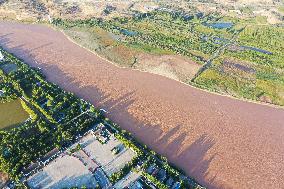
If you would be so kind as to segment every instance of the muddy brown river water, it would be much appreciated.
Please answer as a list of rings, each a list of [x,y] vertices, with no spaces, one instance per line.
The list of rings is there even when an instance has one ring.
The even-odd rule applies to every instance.
[[[275,107],[248,102],[206,92],[164,77],[147,73],[117,67],[86,50],[71,42],[61,33],[45,26],[0,22],[0,45],[9,51],[14,53],[31,65],[40,67],[46,75],[48,80],[57,84],[66,90],[72,92],[89,101],[98,107],[107,109],[109,117],[123,128],[133,133],[138,139],[166,157],[173,163],[184,170],[189,175],[197,179],[200,183],[209,188],[231,188],[235,189],[246,188],[255,189],[284,188],[284,109]]]

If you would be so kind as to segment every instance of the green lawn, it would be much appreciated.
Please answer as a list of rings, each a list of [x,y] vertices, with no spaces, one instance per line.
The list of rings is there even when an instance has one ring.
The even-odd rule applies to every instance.
[[[13,101],[4,103],[0,103],[0,130],[2,129],[6,129],[14,127],[28,119],[29,117],[28,113],[24,110],[21,104],[21,100],[19,99]]]

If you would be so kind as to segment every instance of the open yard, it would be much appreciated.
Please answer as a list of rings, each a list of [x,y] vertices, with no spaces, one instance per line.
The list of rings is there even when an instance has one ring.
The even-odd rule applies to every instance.
[[[65,156],[59,157],[43,168],[43,170],[37,173],[28,179],[28,185],[33,189],[39,188],[42,189],[51,189],[64,188],[79,187],[86,186],[89,188],[94,188],[97,184],[96,180],[92,174],[82,162],[78,159],[72,156],[64,155]]]
[[[122,146],[124,145],[118,140],[113,137],[111,137],[109,141],[105,144],[102,144],[91,135],[93,134],[88,135],[82,139],[82,145],[84,149],[90,156],[93,159],[99,164],[108,176],[109,176],[118,171],[125,166],[125,164],[132,160],[135,156],[137,154],[131,150]],[[116,147],[118,147],[122,150],[117,154],[112,154],[112,149]]]
[[[106,175],[109,176],[118,171],[125,166],[125,164],[132,160],[136,154],[131,150],[124,147],[122,143],[111,135],[109,137],[105,144],[100,143],[92,133],[89,133],[80,140],[80,141],[72,145],[67,151],[47,165],[41,170],[32,176],[27,180],[29,186],[33,189],[42,188],[40,189],[50,188],[52,189],[78,187],[87,186],[87,188],[94,188],[98,184],[102,187],[109,187],[111,184]],[[115,154],[111,151],[116,147],[119,147],[119,152]],[[135,174],[130,177],[133,179],[140,176]],[[76,150],[79,143],[80,145],[80,149]],[[129,184],[129,182],[125,183],[123,182],[121,185]]]
[[[4,103],[0,103],[0,129],[6,129],[14,127],[28,119],[29,117],[28,113],[24,110],[21,104],[21,100],[19,99],[13,101]]]

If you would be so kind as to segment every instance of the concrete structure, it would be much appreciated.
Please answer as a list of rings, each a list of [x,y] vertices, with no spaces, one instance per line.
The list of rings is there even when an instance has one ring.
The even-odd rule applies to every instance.
[[[82,162],[77,158],[72,156],[66,155],[62,155],[64,156],[59,157],[54,160],[40,171],[35,174],[29,178],[28,178],[27,182],[30,188],[35,189],[39,188],[44,189],[51,189],[64,188],[79,187],[86,186],[89,188],[94,188],[97,184],[96,180],[93,175],[88,169],[88,167],[84,166]]]
[[[3,96],[4,96],[5,91],[4,90],[0,90],[0,97]]]
[[[4,56],[0,50],[0,61],[3,61],[4,60]]]

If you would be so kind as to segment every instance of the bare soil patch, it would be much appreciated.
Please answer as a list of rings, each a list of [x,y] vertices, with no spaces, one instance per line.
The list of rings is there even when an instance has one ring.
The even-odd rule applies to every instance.
[[[137,49],[117,43],[119,36],[107,32],[99,28],[81,28],[74,27],[72,28],[63,30],[66,35],[70,37],[77,43],[99,54],[119,66],[124,67],[134,68],[140,70],[165,76],[179,81],[186,82],[192,79],[192,78],[201,66],[201,65],[193,61],[188,58],[181,56],[175,55],[166,51],[157,53],[147,53],[138,48]]]
[[[256,69],[250,63],[246,62],[238,61],[227,59],[225,59],[222,63],[221,69],[222,73],[229,74],[227,75],[235,76],[239,78],[251,80],[256,80]]]
[[[202,184],[210,188],[246,188],[255,189],[280,188],[284,186],[284,109],[247,102],[209,93],[161,76],[132,70],[119,68],[67,40],[62,33],[37,25],[29,25],[6,23],[0,23],[0,44],[32,65],[41,67],[49,80],[58,84],[65,89],[74,93],[98,106],[108,110],[110,118],[135,135],[138,139],[166,157],[177,166],[185,170],[187,174],[194,177]]]
[[[4,187],[8,180],[9,179],[7,174],[6,174],[2,172],[0,172],[0,188]]]
[[[188,81],[193,78],[201,66],[201,65],[198,64],[184,57],[175,55],[156,55],[146,54],[142,54],[137,57],[137,63],[134,67],[138,69],[168,77],[174,79],[185,82]]]

